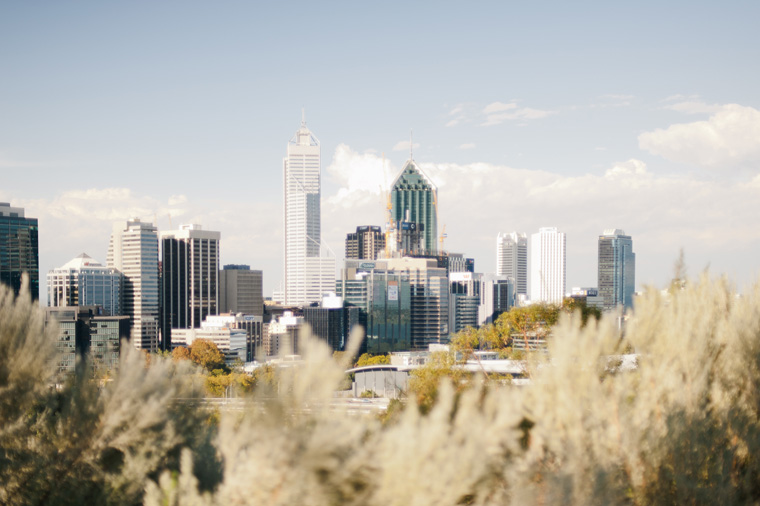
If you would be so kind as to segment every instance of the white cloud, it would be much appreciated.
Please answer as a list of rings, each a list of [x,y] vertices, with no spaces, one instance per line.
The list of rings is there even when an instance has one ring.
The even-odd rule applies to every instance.
[[[673,161],[697,166],[720,169],[725,169],[741,167],[756,171],[760,170],[760,110],[735,104],[722,105],[708,120],[672,125],[668,128],[642,133],[638,138],[640,148]]]
[[[491,114],[505,111],[509,110],[513,110],[517,108],[517,103],[510,103],[494,102],[485,107],[482,112],[485,114]]]
[[[541,119],[556,113],[557,111],[543,110],[525,107],[520,109],[515,102],[508,103],[494,102],[485,107],[482,112],[487,116],[481,126],[491,126],[500,124],[507,120],[524,120]]]
[[[682,101],[671,104],[664,108],[667,109],[688,114],[713,114],[718,112],[722,109],[722,105],[714,104],[710,105],[700,101],[694,100],[690,100],[686,101]]]
[[[174,195],[165,200],[137,193],[128,188],[92,188],[83,190],[65,191],[51,198],[26,200],[12,197],[13,205],[24,207],[26,216],[38,218],[39,224],[40,274],[41,286],[45,286],[46,272],[63,264],[78,254],[85,252],[105,264],[109,239],[114,224],[135,217],[158,225],[160,231],[176,228],[182,223],[199,223],[206,229],[220,231],[222,235],[221,250],[222,263],[249,263],[254,268],[266,268],[269,276],[278,277],[281,266],[281,219],[270,219],[281,215],[281,210],[277,203],[195,200],[189,199],[184,195]],[[11,201],[11,195],[0,190],[0,201]],[[47,297],[43,291],[41,299],[44,303]]]
[[[395,174],[394,169],[390,161],[386,159],[384,165],[381,157],[373,153],[358,153],[345,144],[340,144],[336,148],[331,162],[326,171],[339,188],[336,194],[325,199],[330,205],[350,209],[360,204],[366,199],[377,199],[390,185]],[[405,148],[408,149],[408,141]]]
[[[394,145],[393,150],[394,151],[407,151],[408,153],[410,146],[410,141],[400,141]],[[420,147],[420,143],[414,143],[412,147],[415,149]]]
[[[601,173],[575,176],[482,163],[463,164],[423,163],[421,167],[439,187],[439,228],[446,224],[448,234],[447,249],[476,257],[476,270],[491,273],[495,268],[493,241],[498,232],[516,230],[532,233],[542,226],[557,226],[568,234],[568,257],[569,285],[596,286],[596,243],[599,233],[606,228],[621,228],[634,236],[634,250],[637,254],[637,279],[640,283],[666,280],[679,248],[685,247],[688,259],[707,258],[717,270],[731,270],[737,266],[720,264],[724,245],[730,243],[736,248],[747,248],[760,242],[760,231],[754,223],[760,212],[760,176],[751,182],[698,181],[686,176],[660,176],[650,171],[641,160],[633,159],[616,163]],[[347,146],[342,146],[330,170],[341,174],[345,184],[323,204],[323,221],[326,239],[341,248],[346,234],[358,225],[385,224],[383,196],[371,190],[374,183],[358,183],[368,169]],[[369,165],[379,172],[380,162],[376,159]],[[394,165],[390,168],[394,175],[402,167]]]
[[[446,115],[451,118],[445,125],[447,127],[451,127],[455,126],[460,123],[467,120],[466,107],[465,103],[461,103],[453,107]]]
[[[475,143],[464,143],[459,146],[459,149],[466,150],[473,149],[477,146],[476,145]]]

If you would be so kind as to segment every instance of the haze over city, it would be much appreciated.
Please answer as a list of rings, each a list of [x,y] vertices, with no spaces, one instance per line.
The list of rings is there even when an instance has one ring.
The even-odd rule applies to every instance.
[[[221,232],[221,263],[244,263],[264,271],[264,295],[270,295],[282,279],[282,158],[305,109],[306,123],[322,144],[322,237],[341,260],[346,234],[359,225],[385,225],[383,193],[409,156],[409,132],[413,129],[414,158],[439,187],[439,228],[446,224],[446,249],[475,258],[477,272],[494,272],[496,233],[555,227],[567,234],[567,286],[596,286],[597,238],[605,228],[622,228],[634,239],[637,286],[667,284],[680,247],[693,274],[707,266],[742,283],[757,277],[760,235],[754,222],[760,211],[760,128],[758,4],[747,2],[610,5],[599,2],[573,5],[545,2],[522,6],[482,3],[463,10],[454,4],[316,4],[183,3],[61,4],[51,2],[0,6],[0,55],[4,77],[0,82],[0,200],[26,208],[27,215],[40,218],[40,276],[83,251],[104,263],[112,224],[134,216],[156,223],[161,230],[192,222]]]

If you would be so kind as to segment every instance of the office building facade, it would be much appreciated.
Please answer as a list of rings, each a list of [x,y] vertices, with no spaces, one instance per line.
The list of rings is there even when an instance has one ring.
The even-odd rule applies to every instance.
[[[122,303],[122,313],[131,318],[131,341],[136,348],[149,351],[153,351],[159,348],[159,297],[158,236],[156,227],[150,223],[143,222],[136,218],[115,224],[111,235],[107,257],[107,267],[116,269],[124,275]]]
[[[287,145],[287,155],[283,161],[284,205],[284,223],[285,227],[284,254],[285,304],[302,306],[319,301],[324,293],[332,291],[335,280],[335,260],[322,245],[321,234],[321,150],[319,141],[306,126],[305,120],[302,120],[301,126]]]
[[[510,310],[514,304],[514,283],[512,279],[505,276],[498,276],[491,274],[487,274],[464,272],[454,272],[449,274],[450,290],[450,317],[449,324],[452,333],[460,332],[468,327],[478,328],[483,325],[493,323],[501,314]]]
[[[496,241],[496,258],[497,270],[496,274],[500,276],[506,276],[514,279],[515,285],[516,293],[521,294],[527,294],[528,282],[527,283],[528,267],[528,242],[526,233],[511,232],[513,233],[498,233]]]
[[[59,373],[69,373],[75,370],[77,362],[77,357],[89,358],[91,365],[97,370],[112,370],[118,368],[120,357],[122,340],[129,340],[130,332],[129,316],[121,316],[105,315],[102,306],[60,306],[47,308],[46,313],[46,324],[52,324],[54,319],[59,328],[56,345],[56,364]]]
[[[351,260],[346,261],[340,280],[336,284],[337,290],[348,304],[365,303],[363,319],[366,318],[366,351],[370,353],[386,353],[390,351],[406,351],[412,349],[427,349],[431,343],[449,343],[449,284],[445,268],[439,268],[435,259],[403,257],[372,262]]]
[[[540,228],[538,233],[532,234],[530,251],[531,261],[531,290],[530,297],[532,302],[538,302],[560,304],[565,296],[566,288],[566,235],[553,227]]]
[[[360,226],[356,228],[356,232],[347,234],[345,249],[345,258],[350,259],[357,259],[376,260],[380,252],[384,250],[386,242],[384,234],[379,226]]]
[[[86,254],[82,253],[62,266],[48,272],[47,276],[48,294],[48,306],[52,307],[67,306],[89,306],[98,305],[103,307],[105,314],[110,315],[122,315],[122,294],[123,276],[121,272],[114,268],[106,267]]]
[[[16,296],[20,293],[23,273],[28,274],[30,294],[33,300],[37,300],[39,296],[39,258],[38,235],[38,220],[34,218],[26,218],[24,208],[11,207],[9,203],[0,202],[0,283],[10,286]]]
[[[391,218],[394,223],[406,222],[422,224],[423,246],[425,251],[434,253],[438,250],[437,195],[437,188],[432,181],[410,157],[394,181],[391,186]]]
[[[225,265],[219,273],[219,313],[240,313],[261,316],[263,317],[264,311],[263,286],[263,272],[259,270],[251,270],[248,265]]]
[[[632,238],[619,229],[606,229],[598,240],[598,285],[599,295],[603,300],[603,310],[612,310],[619,306],[629,309],[633,307],[633,299],[635,291],[635,254],[632,250]]]
[[[215,315],[219,313],[219,252],[220,232],[203,230],[199,224],[181,225],[179,230],[161,232],[162,258],[162,349],[172,349],[167,339],[172,335],[172,329],[182,329],[199,328],[207,315]]]
[[[244,330],[246,333],[246,348],[244,362],[251,362],[257,357],[263,354],[262,343],[263,316],[238,313],[226,313],[218,315],[208,315],[200,327],[206,329],[214,328],[221,329],[226,328],[238,330]]]

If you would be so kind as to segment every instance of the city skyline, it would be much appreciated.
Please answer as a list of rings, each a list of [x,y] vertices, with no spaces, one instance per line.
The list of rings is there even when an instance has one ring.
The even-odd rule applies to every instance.
[[[409,154],[409,128],[413,128],[415,161],[439,188],[439,229],[447,225],[446,249],[475,258],[478,272],[496,272],[492,240],[500,230],[534,231],[552,225],[567,233],[567,287],[597,284],[597,238],[601,229],[624,228],[636,241],[638,290],[647,285],[666,286],[682,246],[692,275],[707,266],[744,284],[758,275],[760,238],[751,219],[760,213],[760,73],[755,67],[760,37],[752,25],[760,6],[737,2],[726,5],[658,4],[565,6],[493,6],[465,11],[445,6],[435,10],[393,3],[352,12],[303,4],[299,16],[289,17],[292,6],[100,5],[85,2],[75,6],[3,5],[0,9],[0,47],[24,49],[0,55],[9,78],[0,83],[0,173],[0,200],[25,209],[40,224],[40,271],[45,273],[85,250],[95,258],[105,258],[112,223],[138,217],[168,231],[173,223],[203,223],[226,234],[220,263],[243,263],[264,271],[265,295],[277,288],[283,268],[282,189],[282,140],[289,136],[303,106],[323,145],[322,238],[335,252],[341,251],[345,235],[360,225],[385,225],[383,193]],[[302,40],[308,40],[315,57],[297,57],[298,65],[285,65],[302,52]],[[277,20],[288,18],[292,24],[287,33],[277,31]],[[643,26],[648,37],[635,37]]]

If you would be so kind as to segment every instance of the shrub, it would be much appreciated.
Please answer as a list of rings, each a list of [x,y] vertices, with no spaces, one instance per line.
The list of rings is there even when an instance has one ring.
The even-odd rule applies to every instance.
[[[219,414],[203,409],[194,366],[157,356],[149,365],[127,347],[117,375],[102,389],[82,373],[57,386],[50,364],[55,333],[43,327],[39,309],[25,296],[15,299],[0,287],[0,502],[7,504],[45,503],[166,504],[348,504],[352,505],[459,504],[747,504],[760,500],[760,285],[738,298],[729,282],[704,276],[666,294],[652,288],[639,298],[622,340],[613,314],[582,324],[580,314],[560,314],[547,354],[528,355],[530,386],[501,385],[478,376],[465,383],[438,372],[448,366],[444,360],[425,379],[427,408],[420,410],[416,401],[394,402],[389,417],[351,416],[334,406],[333,395],[354,353],[336,358],[323,342],[303,337],[304,366],[274,371],[262,368],[253,378],[257,385],[245,409],[220,410]],[[627,371],[619,357],[628,348],[638,353],[638,367]]]

